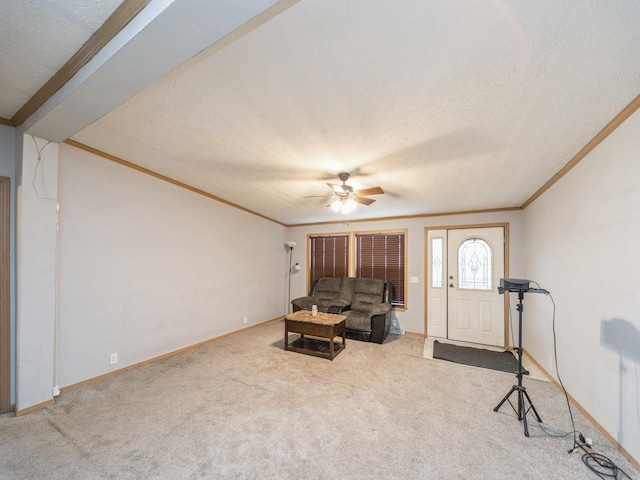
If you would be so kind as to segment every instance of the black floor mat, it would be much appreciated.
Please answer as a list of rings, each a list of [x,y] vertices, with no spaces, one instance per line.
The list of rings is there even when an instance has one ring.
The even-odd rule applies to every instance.
[[[503,352],[499,352],[476,348],[453,345],[434,341],[433,354],[433,359],[440,359],[456,363],[507,372],[515,374],[517,369],[517,360],[513,353],[507,351]],[[523,366],[523,375],[529,373]]]

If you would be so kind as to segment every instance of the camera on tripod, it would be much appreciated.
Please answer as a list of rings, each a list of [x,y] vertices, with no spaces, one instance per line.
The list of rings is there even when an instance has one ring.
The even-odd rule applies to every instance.
[[[524,279],[504,278],[500,278],[500,285],[498,288],[499,293],[502,294],[506,291],[509,292],[527,292],[530,290],[529,285],[530,281]]]
[[[531,288],[529,280],[522,279],[508,278],[500,278],[500,285],[498,289],[499,294],[503,294],[505,292],[510,292],[523,293],[528,292],[550,294],[547,290],[539,288]]]

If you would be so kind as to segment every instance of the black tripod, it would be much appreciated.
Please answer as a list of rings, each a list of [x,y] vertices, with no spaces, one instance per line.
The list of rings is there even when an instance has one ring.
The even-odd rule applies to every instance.
[[[523,303],[524,291],[518,291],[518,301],[517,309],[519,313],[519,343],[517,348],[518,356],[518,360],[516,376],[518,380],[517,385],[514,385],[511,389],[494,409],[495,413],[507,400],[520,420],[524,423],[524,436],[529,437],[526,415],[529,410],[532,410],[538,422],[542,422],[525,388],[522,384],[523,367],[522,366],[522,329]],[[509,398],[514,392],[517,392],[518,398],[518,406],[517,410]]]

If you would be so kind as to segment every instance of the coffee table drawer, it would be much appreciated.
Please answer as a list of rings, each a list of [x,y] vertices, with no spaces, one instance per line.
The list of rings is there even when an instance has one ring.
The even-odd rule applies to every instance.
[[[290,326],[289,330],[294,333],[313,335],[321,335],[330,332],[331,328],[330,326],[319,325],[302,322],[296,322]]]

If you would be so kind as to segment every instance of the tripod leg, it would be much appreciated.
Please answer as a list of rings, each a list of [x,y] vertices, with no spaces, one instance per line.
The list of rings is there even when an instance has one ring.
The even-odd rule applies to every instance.
[[[523,391],[526,398],[529,403],[531,409],[534,413],[538,422],[542,422],[542,420],[539,415],[532,402],[528,394],[524,388],[523,386]]]
[[[529,437],[528,425],[527,423],[526,414],[525,397],[526,393],[524,389],[520,388],[518,393],[519,397],[518,401],[519,405],[519,409],[518,416],[519,420],[522,420],[524,428],[524,436]]]
[[[526,419],[524,416],[525,409],[523,391],[523,387],[518,387],[518,407],[517,412],[518,416],[518,420],[521,421],[525,418],[525,427],[526,425]]]
[[[497,412],[500,408],[508,399],[513,392],[517,390],[517,386],[514,385],[511,389],[499,403],[493,410],[495,412]]]

